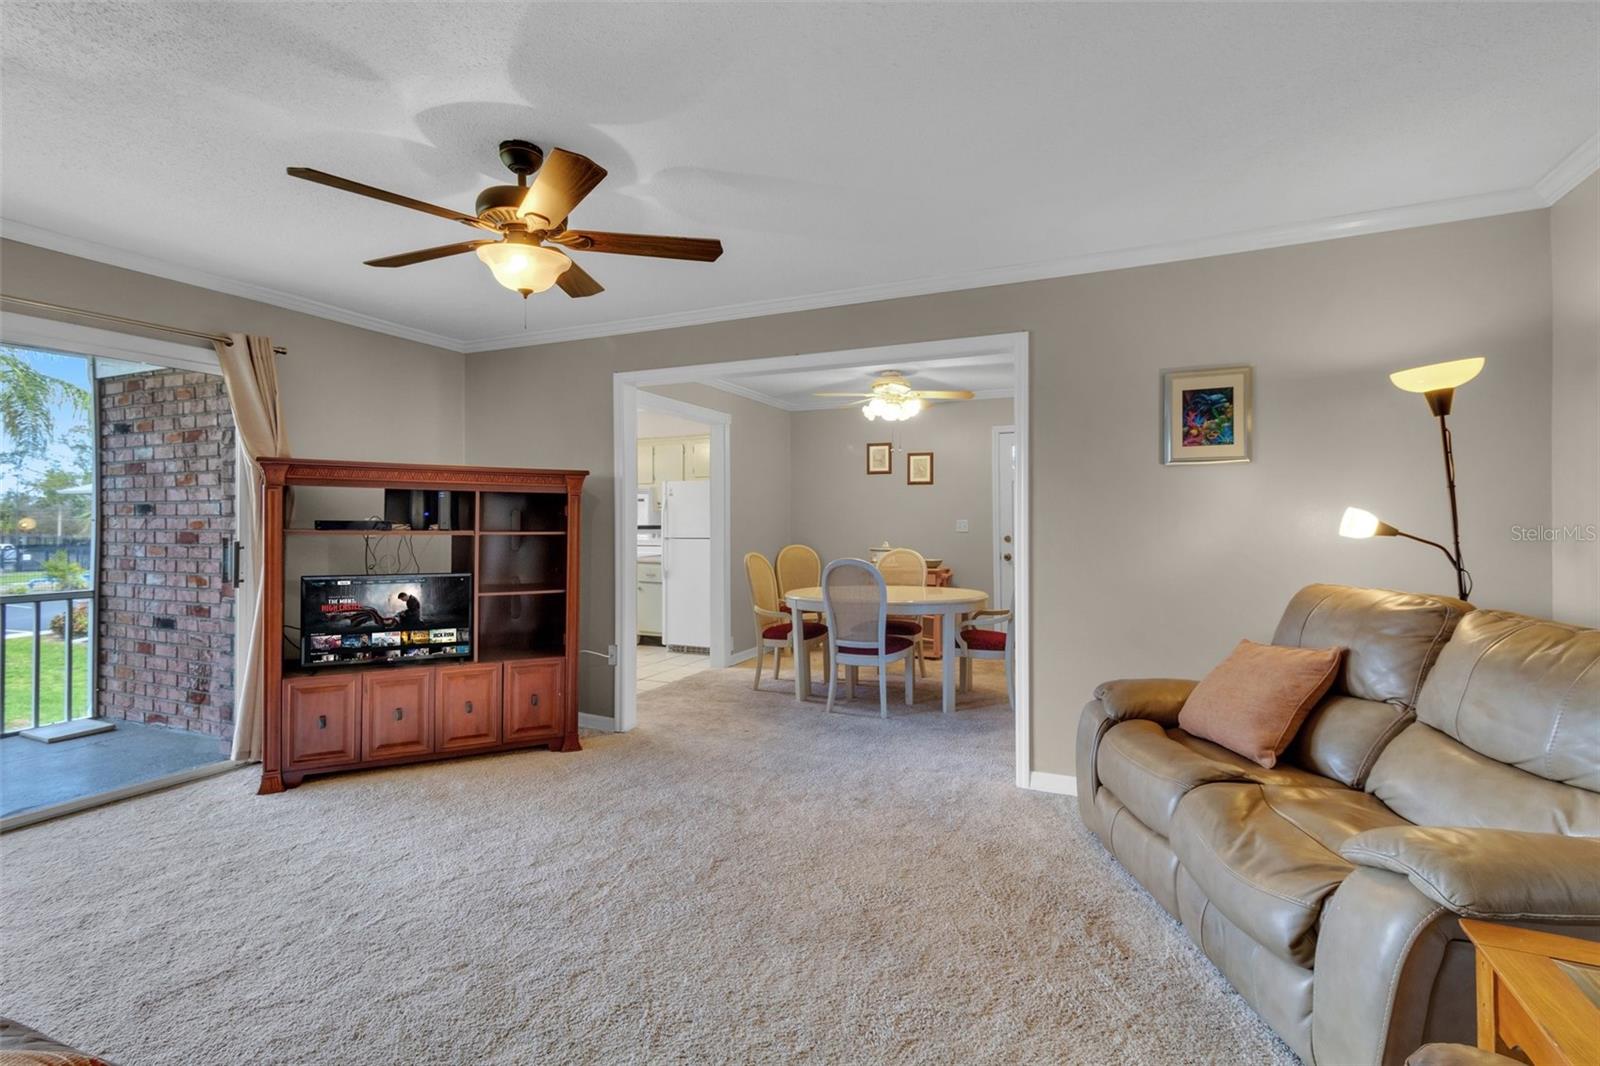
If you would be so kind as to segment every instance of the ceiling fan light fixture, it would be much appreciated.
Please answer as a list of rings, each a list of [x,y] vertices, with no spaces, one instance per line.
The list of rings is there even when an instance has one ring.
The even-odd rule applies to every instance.
[[[483,245],[476,249],[477,256],[488,266],[499,284],[526,297],[531,294],[548,290],[573,263],[567,256],[553,249],[532,243],[509,240]]]

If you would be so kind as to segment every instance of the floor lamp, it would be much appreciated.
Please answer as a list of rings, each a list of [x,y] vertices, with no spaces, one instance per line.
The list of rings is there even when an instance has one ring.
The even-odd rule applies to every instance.
[[[1477,376],[1485,364],[1484,357],[1473,357],[1399,371],[1390,375],[1392,384],[1405,391],[1423,394],[1431,412],[1439,422],[1452,529],[1453,550],[1440,543],[1406,533],[1380,520],[1370,512],[1354,507],[1346,508],[1338,530],[1341,536],[1362,539],[1378,536],[1398,536],[1438,548],[1450,561],[1456,572],[1459,598],[1467,601],[1472,589],[1472,580],[1462,561],[1452,439],[1446,420],[1452,409],[1454,390]]]

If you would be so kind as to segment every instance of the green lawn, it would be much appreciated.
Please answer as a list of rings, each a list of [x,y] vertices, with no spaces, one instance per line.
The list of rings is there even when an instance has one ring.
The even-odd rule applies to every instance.
[[[33,637],[6,638],[5,646],[4,724],[7,731],[32,726],[32,683]],[[47,635],[42,638],[40,649],[40,724],[48,724],[63,720],[64,675],[66,645],[60,639]],[[93,679],[88,676],[89,650],[86,642],[73,644],[73,717],[87,714],[89,687]]]

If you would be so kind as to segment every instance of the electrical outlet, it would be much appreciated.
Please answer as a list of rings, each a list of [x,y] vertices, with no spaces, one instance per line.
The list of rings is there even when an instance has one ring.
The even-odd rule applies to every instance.
[[[958,519],[956,522],[956,533],[970,533],[969,520],[965,519]]]
[[[608,645],[607,654],[608,665],[615,666],[618,664],[618,646],[613,643]]]

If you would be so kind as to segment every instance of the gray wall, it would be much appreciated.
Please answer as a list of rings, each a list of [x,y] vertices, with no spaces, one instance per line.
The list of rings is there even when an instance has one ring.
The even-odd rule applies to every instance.
[[[1242,636],[1267,639],[1286,600],[1302,584],[1322,580],[1450,592],[1454,576],[1437,552],[1401,541],[1351,542],[1335,536],[1339,514],[1348,503],[1365,506],[1402,528],[1435,538],[1448,532],[1435,424],[1419,397],[1394,390],[1385,375],[1396,368],[1477,353],[1491,357],[1483,376],[1461,391],[1454,416],[1465,548],[1482,603],[1548,615],[1552,600],[1549,546],[1512,541],[1509,526],[1547,522],[1551,511],[1550,222],[1540,211],[1181,263],[476,355],[467,378],[468,462],[587,467],[583,644],[604,649],[613,632],[611,374],[620,371],[1018,331],[1031,333],[1034,658],[1033,769],[1071,774],[1076,713],[1097,680],[1126,675],[1200,675]],[[1235,362],[1256,366],[1256,461],[1242,465],[1171,469],[1156,462],[1160,369]],[[582,681],[584,711],[610,714],[610,670],[586,656]]]
[[[794,496],[793,539],[816,548],[825,561],[843,557],[866,557],[869,547],[884,542],[916,549],[927,557],[942,557],[959,585],[993,593],[991,486],[991,427],[1013,423],[1011,400],[976,400],[930,405],[914,419],[897,425],[866,421],[856,409],[798,412],[791,415],[794,454],[791,474]],[[891,475],[866,475],[865,444],[898,437]],[[933,451],[935,480],[932,486],[907,485],[905,451]],[[954,532],[959,518],[968,519],[969,533]]]
[[[463,392],[465,360],[460,354],[261,303],[7,240],[0,242],[0,262],[6,293],[196,330],[264,334],[289,350],[278,362],[285,431],[293,454],[303,457],[460,463],[464,453]]]
[[[1549,214],[1552,267],[1553,324],[1552,473],[1552,528],[1579,527],[1578,538],[1561,537],[1552,542],[1553,617],[1593,627],[1600,626],[1600,542],[1581,538],[1600,525],[1600,173],[1589,177],[1553,207]]]
[[[730,626],[734,653],[755,647],[756,637],[743,561],[745,553],[755,551],[774,559],[778,550],[790,541],[790,417],[787,412],[701,384],[651,386],[647,391],[729,414],[732,418],[729,430],[730,452]]]

